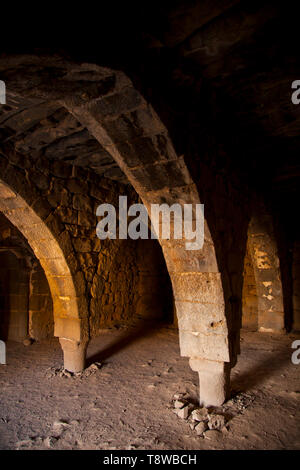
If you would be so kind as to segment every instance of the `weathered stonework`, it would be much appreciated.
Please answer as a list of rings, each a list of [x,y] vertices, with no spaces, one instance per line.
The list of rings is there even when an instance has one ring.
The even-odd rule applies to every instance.
[[[230,168],[229,157],[232,143],[222,129],[222,123],[217,122],[217,128],[207,127],[215,119],[210,113],[197,119],[189,115],[192,131],[177,132],[169,115],[170,130],[163,124],[156,111],[143,97],[124,73],[92,64],[78,64],[58,57],[12,56],[0,61],[0,72],[8,84],[10,104],[0,119],[5,137],[0,161],[1,175],[1,209],[26,237],[45,272],[52,295],[55,324],[55,335],[59,336],[69,368],[77,369],[83,366],[87,342],[100,328],[132,317],[134,311],[145,317],[154,307],[147,286],[154,272],[142,266],[132,241],[100,241],[95,234],[95,213],[98,203],[109,202],[117,206],[118,194],[128,194],[133,202],[139,199],[149,208],[152,203],[185,204],[205,203],[205,241],[202,250],[192,251],[185,250],[185,240],[159,240],[172,284],[179,331],[181,355],[188,356],[205,384],[203,402],[220,403],[228,394],[230,368],[235,365],[239,351],[239,336],[242,314],[243,273],[251,204],[251,189]],[[283,330],[283,308],[278,254],[274,237],[268,232],[262,235],[255,227],[249,237],[259,302],[258,327],[270,330]],[[40,68],[46,72],[36,79],[35,69]]]
[[[154,305],[152,298],[168,285],[167,272],[162,276],[164,264],[159,248],[153,251],[158,242],[149,240],[144,241],[145,248],[152,256],[147,263],[141,251],[137,250],[137,242],[130,240],[99,240],[96,235],[96,207],[103,202],[109,202],[117,205],[120,191],[129,196],[134,203],[137,197],[135,193],[124,185],[95,176],[84,170],[80,172],[62,163],[59,170],[57,166],[42,173],[49,182],[47,190],[38,188],[39,179],[31,178],[28,172],[32,192],[36,192],[36,199],[32,196],[31,203],[35,210],[32,216],[35,223],[31,223],[31,207],[17,195],[18,185],[22,186],[22,172],[14,164],[15,179],[18,183],[14,191],[3,182],[1,188],[1,207],[5,216],[2,231],[14,249],[16,245],[26,253],[31,265],[26,288],[30,291],[29,304],[26,308],[29,312],[28,334],[34,339],[40,340],[53,334],[53,313],[55,322],[55,335],[75,341],[96,336],[102,328],[133,320],[136,315],[147,318]],[[156,318],[165,317],[165,309],[156,308]],[[6,158],[2,155],[2,168],[7,164],[6,170],[10,173],[10,166]],[[79,318],[73,315],[79,307],[84,307]],[[87,329],[85,337],[82,329],[85,324]],[[40,265],[37,260],[41,260],[46,276]],[[27,222],[22,218],[25,211],[27,216]],[[45,244],[43,238],[45,233],[48,237]],[[30,194],[28,185],[25,196]],[[86,194],[80,194],[83,186]],[[83,177],[86,185],[80,184]],[[167,309],[172,305],[171,297]],[[155,287],[152,281],[158,279]],[[19,226],[20,233],[14,226]],[[16,225],[9,224],[8,219]],[[76,295],[72,294],[75,287]],[[63,256],[56,256],[62,252]],[[150,286],[146,287],[150,279]],[[49,285],[52,291],[50,296]]]
[[[90,77],[84,84],[84,75],[81,74],[80,87],[74,79],[78,71],[83,72],[83,68],[66,62],[47,59],[52,81],[51,90],[45,76],[33,92],[27,93],[23,85],[11,83],[11,88],[18,94],[37,101],[37,117],[43,113],[40,100],[56,100],[72,114],[80,126],[87,129],[105,151],[114,159],[147,207],[153,202],[200,203],[199,193],[182,155],[177,155],[166,129],[153,109],[135,89],[129,79],[121,72],[116,72],[96,66],[84,65],[85,71]],[[114,276],[110,261],[102,254],[96,266],[98,279],[88,280],[76,265],[80,253],[81,259],[100,245],[98,240],[93,241],[92,228],[92,216],[96,201],[88,190],[86,178],[82,184],[77,184],[75,175],[64,168],[60,188],[57,182],[44,180],[36,174],[35,178],[44,191],[48,191],[50,198],[47,202],[48,209],[41,206],[40,202],[29,201],[30,206],[43,213],[42,219],[51,223],[52,230],[57,230],[54,240],[40,247],[32,240],[32,246],[38,257],[47,257],[53,259],[57,249],[56,240],[62,252],[60,266],[67,260],[72,260],[71,276],[65,271],[61,279],[56,272],[48,273],[50,286],[54,299],[55,335],[79,342],[88,339],[90,327],[88,321],[89,304],[86,299],[89,284],[92,294],[98,290],[103,294],[103,279],[111,284],[110,276]],[[187,251],[181,242],[171,241],[162,245],[173,288],[180,335],[181,354],[200,359],[228,362],[233,366],[236,361],[239,322],[233,318],[239,314],[234,311],[223,292],[224,284],[208,223],[206,224],[204,248],[196,253]],[[30,75],[32,64],[36,59],[29,56],[22,65]],[[90,305],[91,314],[98,309],[97,301],[93,300]],[[27,235],[33,239],[41,236],[36,232],[31,234],[28,226]],[[115,304],[103,309],[113,315]],[[9,214],[17,224],[23,223],[15,215]],[[10,175],[7,180],[11,185],[12,175],[8,168],[4,173]],[[19,67],[18,57],[9,64]],[[213,306],[207,319],[208,305]],[[53,171],[53,165],[49,163],[49,172]],[[44,168],[43,164],[38,163],[37,168]],[[185,311],[191,311],[190,320]],[[58,83],[52,85],[56,75]],[[187,303],[186,308],[182,308],[183,302]],[[87,276],[91,278],[91,267]],[[56,162],[55,172],[59,169]],[[125,301],[121,294],[120,301]],[[56,314],[60,310],[64,314]]]

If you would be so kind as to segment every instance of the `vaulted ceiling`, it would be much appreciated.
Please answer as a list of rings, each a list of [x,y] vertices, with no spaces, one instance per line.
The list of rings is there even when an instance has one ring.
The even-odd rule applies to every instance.
[[[13,41],[13,33],[8,37],[6,28],[2,29],[2,58],[11,53],[26,53],[60,55],[78,62],[88,62],[124,70],[142,93],[152,103],[169,130],[178,152],[184,152],[190,130],[205,134],[206,126],[215,127],[217,138],[229,136],[233,143],[228,150],[234,168],[240,169],[282,205],[283,211],[287,204],[294,204],[299,196],[300,180],[300,107],[291,103],[291,83],[300,77],[300,64],[298,48],[298,29],[299,7],[286,1],[236,0],[197,0],[147,1],[143,2],[123,2],[102,6],[97,13],[89,8],[70,9],[66,20],[57,10],[48,12],[50,21],[35,20],[33,41],[28,32],[28,25],[20,16],[15,28],[22,40]],[[20,152],[41,152],[49,158],[63,158],[80,165],[88,165],[100,174],[123,181],[124,177],[111,158],[77,121],[62,108],[50,107],[45,111],[41,102],[24,102],[4,109],[0,118],[1,131],[7,140],[12,139]]]
[[[100,175],[126,183],[127,179],[111,156],[68,111],[56,102],[52,102],[36,99],[20,98],[7,93],[7,106],[0,106],[0,130],[1,146],[10,145],[22,155],[30,157],[31,161],[40,157],[44,157],[50,160],[61,160],[76,166],[80,166],[90,168]]]

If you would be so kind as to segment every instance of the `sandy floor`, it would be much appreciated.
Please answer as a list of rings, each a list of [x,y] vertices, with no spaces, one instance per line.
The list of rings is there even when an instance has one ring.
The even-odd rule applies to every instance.
[[[62,363],[62,353],[57,340],[34,344],[28,347],[18,343],[7,343],[8,366],[0,366],[0,449],[270,449],[300,449],[300,367],[291,363],[291,344],[295,336],[279,336],[262,333],[242,333],[242,353],[232,375],[233,399],[224,409],[229,420],[229,430],[206,438],[198,437],[187,422],[177,417],[171,409],[171,399],[176,392],[186,392],[191,401],[197,399],[198,376],[189,368],[188,359],[179,357],[178,332],[171,328],[148,329],[144,327],[139,330],[104,330],[101,336],[91,342],[88,351],[90,362],[101,361],[102,366],[78,377],[65,377],[55,373],[55,368],[59,369]]]

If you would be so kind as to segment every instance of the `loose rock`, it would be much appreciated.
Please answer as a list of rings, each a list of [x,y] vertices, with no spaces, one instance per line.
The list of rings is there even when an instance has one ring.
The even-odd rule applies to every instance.
[[[210,415],[208,425],[209,429],[220,430],[224,427],[225,423],[225,418],[223,415],[219,415],[215,414],[216,415]]]
[[[44,445],[48,448],[50,448],[56,443],[58,439],[57,437],[49,436],[43,440]]]
[[[198,422],[200,423],[196,425],[195,428],[197,435],[202,435],[207,429],[207,425],[206,423],[202,421],[203,422]]]
[[[187,403],[180,400],[175,400],[174,405],[174,406],[176,409],[180,409],[184,407],[186,404]]]
[[[187,419],[189,414],[189,410],[188,406],[185,406],[185,407],[178,410],[177,413],[176,413],[179,418],[183,419]]]
[[[208,410],[205,408],[198,408],[192,411],[192,419],[196,421],[201,422],[207,420],[208,420]]]
[[[193,421],[189,424],[192,431],[193,430],[194,430],[198,423],[194,421]]]

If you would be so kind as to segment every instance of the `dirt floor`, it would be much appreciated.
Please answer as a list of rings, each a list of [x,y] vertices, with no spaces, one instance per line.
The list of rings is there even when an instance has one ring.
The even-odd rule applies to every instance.
[[[296,337],[291,335],[280,336],[263,333],[242,332],[241,353],[237,366],[232,370],[232,398],[221,410],[228,422],[227,428],[220,432],[210,432],[204,437],[197,436],[186,421],[177,417],[172,408],[172,397],[178,392],[182,392],[191,401],[197,401],[198,375],[189,368],[188,359],[179,357],[178,332],[173,328],[161,327],[151,328],[144,326],[136,329],[103,330],[102,335],[91,341],[88,351],[89,364],[100,362],[78,376],[66,376],[61,372],[62,352],[57,339],[28,346],[13,342],[7,344],[7,366],[0,365],[0,449],[174,449],[300,449],[300,365],[293,365],[291,361],[291,343]]]

